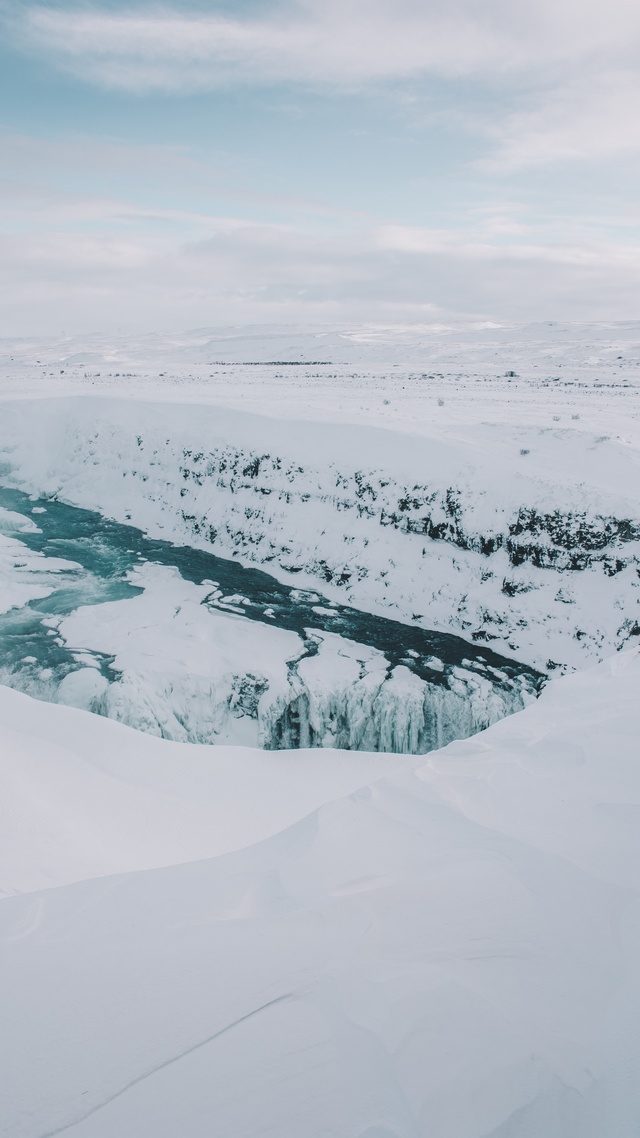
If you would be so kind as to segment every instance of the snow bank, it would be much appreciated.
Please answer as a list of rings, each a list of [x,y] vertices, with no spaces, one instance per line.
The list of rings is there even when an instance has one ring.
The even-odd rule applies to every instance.
[[[85,712],[41,702],[0,685],[0,895],[37,890],[95,876],[146,869],[218,855],[252,844],[285,828],[325,802],[412,761],[404,757],[323,752],[321,761],[308,751],[265,753],[238,747],[209,747],[166,742]]]
[[[640,529],[637,451],[620,439],[595,437],[592,433],[521,426],[516,419],[499,430],[483,423],[460,437],[422,423],[418,433],[322,422],[288,422],[209,406],[78,397],[4,404],[0,441],[22,487],[95,509],[163,537],[265,565],[272,573],[322,588],[326,594],[365,608],[488,642],[499,651],[544,670],[555,665],[583,666],[626,643],[638,630]]]
[[[551,683],[536,704],[469,741],[456,743],[320,809],[269,840],[213,860],[89,881],[1,901],[3,1017],[12,1042],[5,1058],[4,1133],[25,1138],[67,1131],[76,1138],[112,1138],[113,1134],[253,1138],[320,1138],[326,1134],[376,1138],[635,1138],[640,1122],[640,871],[639,654],[633,650],[593,670]],[[74,711],[40,705],[33,709],[43,724],[64,724],[65,738],[77,728],[82,763],[97,740],[134,738],[121,727]],[[168,745],[136,736],[143,754],[173,754]],[[7,693],[24,736],[26,697]]]

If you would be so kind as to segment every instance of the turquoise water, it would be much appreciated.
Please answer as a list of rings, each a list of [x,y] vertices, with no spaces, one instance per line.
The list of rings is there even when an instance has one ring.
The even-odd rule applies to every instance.
[[[535,690],[544,678],[536,671],[452,634],[430,631],[327,602],[320,594],[286,585],[260,570],[241,566],[235,560],[149,537],[135,527],[115,522],[98,514],[51,499],[37,499],[7,486],[0,488],[0,506],[31,517],[41,529],[41,533],[11,533],[27,547],[44,555],[73,561],[80,567],[57,575],[58,586],[51,595],[0,616],[0,671],[5,681],[29,691],[29,676],[49,670],[58,680],[81,665],[47,623],[47,618],[66,616],[80,606],[134,597],[142,591],[127,581],[127,574],[144,561],[175,567],[186,580],[196,583],[212,582],[212,592],[204,604],[243,613],[246,618],[297,632],[304,641],[309,628],[338,634],[381,651],[392,666],[402,664],[431,684],[444,683],[451,667],[462,666],[490,679],[496,687],[509,687],[522,676],[531,690]],[[94,661],[108,678],[115,678],[112,659],[94,655]],[[440,671],[433,669],[434,657],[444,665]]]

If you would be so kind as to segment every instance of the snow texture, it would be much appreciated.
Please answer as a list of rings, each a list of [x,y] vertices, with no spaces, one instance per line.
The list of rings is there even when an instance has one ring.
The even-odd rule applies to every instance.
[[[3,1134],[20,1138],[66,1133],[75,1138],[233,1134],[235,1138],[320,1138],[329,1134],[363,1138],[633,1138],[640,1122],[640,919],[640,766],[638,762],[640,657],[635,649],[591,670],[551,682],[537,703],[475,737],[416,761],[369,757],[377,765],[372,781],[329,803],[342,772],[339,761],[315,767],[319,808],[304,818],[304,778],[296,781],[285,810],[281,799],[297,762],[307,763],[313,752],[269,755],[185,747],[142,736],[98,717],[0,691],[4,780],[18,784],[8,807],[16,845],[28,854],[22,889],[37,888],[46,877],[74,883],[6,898],[1,902],[3,1021],[11,1042],[4,1055]],[[239,783],[255,807],[253,837],[270,814],[287,813],[295,824],[231,854],[152,870],[148,866],[210,854],[216,817],[227,828],[214,788],[218,778],[232,802]],[[343,755],[361,777],[365,755]],[[54,849],[33,820],[45,815]],[[120,875],[85,880],[115,863]]]
[[[324,803],[415,760],[393,756],[325,751],[319,764],[311,751],[269,753],[238,747],[210,747],[166,742],[76,709],[37,701],[0,685],[0,896],[34,891],[92,877],[152,868],[218,855],[252,844],[289,826]]]

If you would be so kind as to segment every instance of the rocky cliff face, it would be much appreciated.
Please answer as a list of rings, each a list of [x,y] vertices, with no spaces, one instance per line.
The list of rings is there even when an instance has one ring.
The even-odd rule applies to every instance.
[[[341,470],[332,465],[327,470],[330,492],[324,492],[312,471],[273,455],[224,447],[206,453],[183,450],[179,461],[180,497],[188,499],[206,483],[229,495],[247,495],[254,501],[243,509],[245,521],[264,521],[268,515],[263,501],[274,493],[279,504],[309,503],[314,497],[330,504],[337,513],[355,512],[356,516],[375,520],[380,526],[389,526],[403,534],[414,534],[488,556],[505,548],[511,565],[560,570],[582,570],[599,563],[608,576],[613,576],[632,564],[637,565],[640,548],[640,520],[560,510],[545,513],[531,506],[521,506],[514,515],[504,517],[502,527],[479,531],[474,520],[474,492],[454,486],[432,488],[427,485],[405,485],[377,470]],[[261,534],[252,535],[253,527],[226,527],[227,537],[248,546],[259,543]],[[199,537],[206,529],[206,519],[181,510],[182,518]],[[336,580],[335,573],[320,568],[320,573],[330,584]],[[212,544],[218,538],[218,530],[211,526],[207,534]],[[149,476],[135,471],[130,473],[146,482]],[[145,449],[142,435],[135,438],[140,449]],[[344,584],[351,574],[339,576],[339,583]]]

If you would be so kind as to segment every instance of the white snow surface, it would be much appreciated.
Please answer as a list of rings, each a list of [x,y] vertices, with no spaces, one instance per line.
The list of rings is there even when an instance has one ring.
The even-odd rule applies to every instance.
[[[24,865],[23,880],[9,887],[35,890],[0,901],[2,1006],[4,1031],[2,1133],[11,1138],[138,1136],[276,1138],[635,1138],[640,1124],[640,699],[640,654],[631,649],[588,671],[554,680],[535,704],[470,739],[419,759],[322,753],[264,754],[166,743],[74,709],[51,706],[0,688],[3,788],[11,835],[2,864]],[[236,804],[247,795],[250,820],[243,822]],[[234,831],[247,844],[227,854]]]
[[[161,536],[266,566],[268,571],[364,609],[481,639],[530,665],[583,667],[627,643],[639,625],[640,491],[640,325],[376,327],[313,329],[205,329],[179,336],[4,342],[0,368],[0,446],[21,487],[92,508]]]
[[[268,753],[256,749],[175,743],[154,738],[123,725],[77,709],[43,702],[0,685],[0,896],[68,884],[79,879],[153,868],[222,854],[259,841],[282,830],[326,802],[415,760],[405,757],[324,750],[320,764],[310,750]]]

